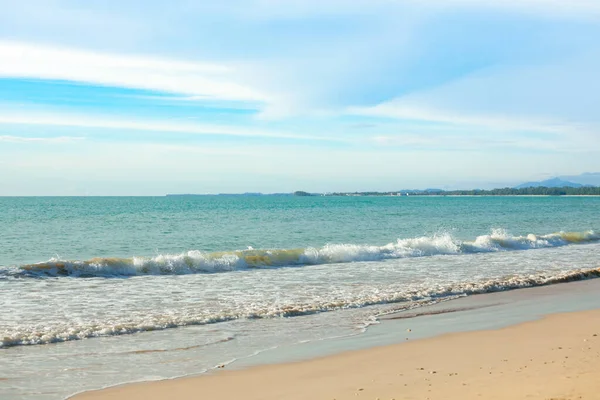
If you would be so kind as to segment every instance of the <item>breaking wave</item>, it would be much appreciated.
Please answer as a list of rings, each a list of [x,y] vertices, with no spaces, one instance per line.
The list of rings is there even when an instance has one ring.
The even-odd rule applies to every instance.
[[[505,230],[495,230],[490,234],[477,237],[474,241],[461,241],[446,233],[438,235],[404,239],[382,246],[376,246],[349,244],[330,244],[320,248],[312,248],[257,250],[252,249],[223,252],[214,252],[190,251],[176,255],[159,255],[152,257],[114,258],[95,258],[83,261],[74,261],[54,259],[44,262],[0,269],[0,277],[5,276],[25,277],[29,276],[40,277],[48,276],[53,277],[65,276],[78,277],[102,277],[150,275],[167,275],[226,272],[251,268],[265,268],[368,261],[440,255],[449,255],[545,248],[600,241],[600,235],[593,231],[577,232],[561,232],[544,235],[511,236]]]

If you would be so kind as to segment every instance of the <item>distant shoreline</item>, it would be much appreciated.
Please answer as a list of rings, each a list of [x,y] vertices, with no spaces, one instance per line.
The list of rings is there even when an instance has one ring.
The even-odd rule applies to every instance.
[[[600,194],[454,194],[456,193],[440,194],[411,193],[405,194],[365,194],[343,193],[330,194],[324,193],[316,193],[305,195],[296,195],[292,193],[286,194],[281,193],[273,194],[254,194],[250,195],[242,194],[167,194],[166,197],[600,197]]]
[[[309,196],[295,196],[292,194],[265,194],[248,196],[243,194],[168,194],[164,197],[245,197],[600,197],[600,194],[586,195],[537,195],[533,194],[529,195],[495,195],[467,194],[463,195],[455,194],[431,194],[391,195],[348,195],[338,194],[334,195],[326,194],[313,194]],[[89,197],[104,197],[102,196],[86,196]],[[156,197],[154,196],[138,196],[141,197]],[[78,198],[82,196],[74,196]],[[132,196],[124,196],[128,198]]]
[[[454,197],[463,196],[477,197],[492,196],[523,196],[527,197],[538,196],[544,197],[553,196],[578,196],[595,197],[600,196],[600,187],[591,186],[577,187],[572,187],[568,186],[558,187],[533,186],[524,188],[511,188],[507,187],[488,190],[477,189],[459,190],[426,189],[422,190],[412,189],[405,189],[393,191],[382,191],[328,192],[322,193],[301,191],[297,191],[290,193],[277,193],[265,194],[258,192],[235,194],[216,194],[212,195],[204,194],[167,194],[167,196],[243,196],[247,197],[268,196],[285,196],[308,197],[322,196],[331,197],[396,197],[419,196],[428,196],[443,197],[450,196]]]

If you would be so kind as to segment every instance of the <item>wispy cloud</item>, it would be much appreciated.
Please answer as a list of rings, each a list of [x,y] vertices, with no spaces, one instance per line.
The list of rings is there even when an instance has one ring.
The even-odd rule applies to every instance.
[[[28,137],[8,135],[0,135],[0,142],[23,143],[44,143],[48,144],[57,143],[67,143],[80,141],[85,139],[82,137],[65,136],[53,137]]]
[[[390,12],[399,12],[417,8],[426,9],[440,9],[445,10],[463,7],[483,9],[498,9],[516,12],[534,12],[538,15],[549,15],[562,18],[575,16],[587,18],[600,16],[600,4],[594,0],[572,0],[568,1],[558,0],[506,0],[502,1],[486,0],[401,0],[397,1],[383,0],[356,0],[349,2],[345,0],[257,0],[241,2],[235,8],[235,13],[256,18],[305,18],[317,15],[348,15],[381,12],[383,10]]]
[[[513,134],[497,135],[486,135],[478,136],[452,133],[444,135],[416,134],[379,135],[371,138],[374,143],[387,149],[396,149],[410,151],[419,151],[423,152],[434,151],[463,152],[483,152],[492,150],[499,151],[517,151],[563,153],[572,152],[572,153],[585,152],[590,149],[583,143],[574,143],[568,140],[547,140],[540,138],[521,137]]]
[[[419,121],[442,124],[453,127],[478,128],[481,135],[504,133],[535,132],[548,134],[546,139],[567,138],[573,142],[578,141],[582,144],[598,143],[600,128],[600,119],[594,110],[600,99],[600,86],[595,76],[600,64],[600,53],[593,49],[540,64],[502,65],[480,71],[475,71],[439,85],[398,96],[375,105],[359,107],[349,107],[346,111],[350,114],[407,121]]]
[[[574,17],[583,18],[600,18],[600,3],[595,0],[572,0],[568,1],[558,0],[506,0],[502,1],[486,0],[420,0],[418,4],[433,4],[445,8],[461,6],[465,7],[485,9],[484,8],[505,10],[517,12],[535,13],[538,16],[547,15],[562,18],[570,18]],[[410,0],[411,2],[415,3],[418,1]]]
[[[509,131],[513,130],[555,133],[565,133],[572,132],[577,126],[556,120],[517,117],[506,115],[482,114],[465,114],[448,110],[406,105],[400,100],[387,102],[371,107],[350,107],[347,113],[358,115],[389,118],[405,120],[414,120],[435,123],[443,123],[455,125],[483,128],[487,131]]]
[[[147,56],[136,56],[104,53],[35,44],[6,41],[0,41],[0,77],[47,79],[52,80],[65,80],[90,84],[152,90],[215,100],[237,100],[263,102],[269,99],[267,95],[247,86],[234,82],[234,68],[225,65],[156,58]]]
[[[184,133],[202,135],[222,135],[236,137],[246,137],[280,139],[289,139],[313,141],[347,142],[344,138],[340,137],[299,134],[290,132],[260,129],[249,127],[221,125],[212,125],[176,120],[158,120],[150,118],[142,119],[123,119],[107,116],[82,115],[63,113],[22,112],[0,113],[0,124],[30,125],[45,126],[89,128],[95,128],[126,131],[146,131],[170,133]]]

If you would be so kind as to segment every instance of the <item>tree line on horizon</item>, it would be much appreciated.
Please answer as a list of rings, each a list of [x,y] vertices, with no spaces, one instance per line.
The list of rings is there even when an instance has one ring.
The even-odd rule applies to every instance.
[[[326,194],[330,196],[375,196],[416,195],[424,196],[431,195],[437,196],[441,195],[454,196],[503,196],[534,195],[555,196],[576,195],[584,196],[595,195],[600,196],[600,187],[593,187],[580,187],[576,188],[570,187],[540,187],[514,188],[500,188],[488,190],[477,189],[467,190],[454,190],[450,191],[438,190],[408,190],[385,192],[337,192]],[[306,192],[297,192],[294,194],[302,196],[311,195]]]

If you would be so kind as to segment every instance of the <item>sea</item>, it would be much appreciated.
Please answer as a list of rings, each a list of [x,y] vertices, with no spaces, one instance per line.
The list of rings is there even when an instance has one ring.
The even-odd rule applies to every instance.
[[[346,196],[187,196],[147,197],[0,197],[0,399],[64,399],[75,393],[124,383],[196,375],[244,361],[247,365],[256,355],[302,343],[329,341],[363,335],[385,315],[473,295],[569,282],[600,277],[600,197],[590,197]]]

